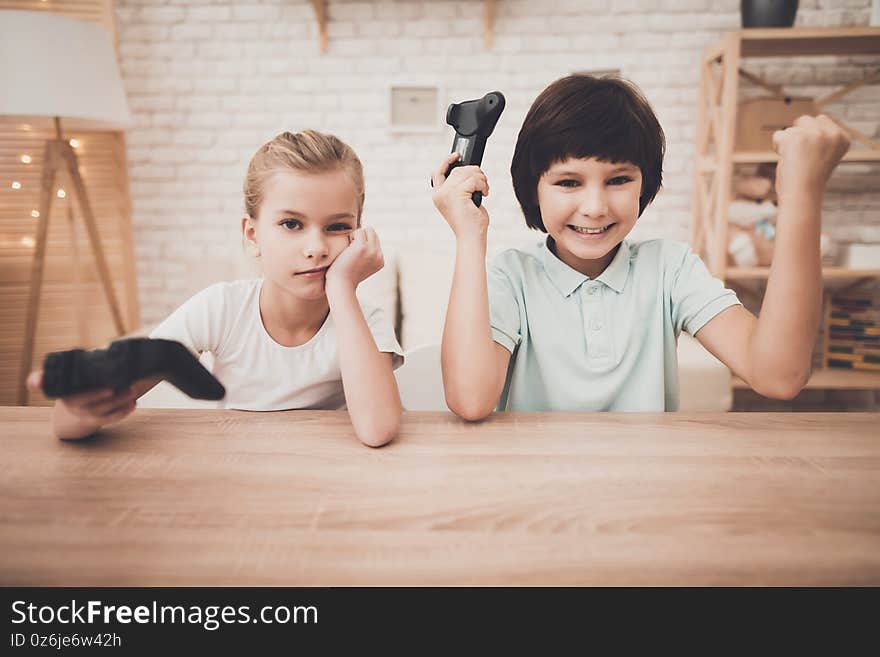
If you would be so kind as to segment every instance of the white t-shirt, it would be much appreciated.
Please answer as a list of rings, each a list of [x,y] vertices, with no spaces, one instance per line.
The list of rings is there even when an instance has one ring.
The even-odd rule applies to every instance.
[[[290,348],[279,344],[266,332],[259,310],[259,297],[262,279],[215,283],[189,299],[151,332],[150,337],[179,341],[197,355],[210,351],[214,359],[212,372],[226,388],[226,397],[218,403],[220,408],[260,411],[296,409],[345,409],[345,404],[335,326],[331,313],[316,334],[304,344]],[[361,308],[379,351],[393,353],[393,369],[403,364],[403,353],[381,309],[366,307],[361,301]]]

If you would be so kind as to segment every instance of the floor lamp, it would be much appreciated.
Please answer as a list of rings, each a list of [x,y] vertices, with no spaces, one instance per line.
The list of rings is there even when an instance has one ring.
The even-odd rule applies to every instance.
[[[18,380],[18,404],[27,404],[26,378],[31,369],[44,269],[48,228],[55,178],[63,171],[69,176],[95,261],[98,273],[118,334],[123,334],[125,329],[91,206],[74,149],[64,137],[62,120],[87,130],[119,130],[130,124],[130,116],[110,34],[100,25],[46,12],[2,10],[0,14],[0,115],[24,122],[52,119],[56,136],[45,144],[39,206],[39,220],[31,271],[24,341]]]

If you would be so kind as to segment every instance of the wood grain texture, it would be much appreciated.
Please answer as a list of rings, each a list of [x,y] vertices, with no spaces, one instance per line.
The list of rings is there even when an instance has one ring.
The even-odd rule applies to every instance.
[[[789,57],[819,55],[863,55],[880,54],[880,30],[876,27],[840,27],[826,28],[773,28],[741,30],[732,33],[742,42],[742,53],[744,57]]]
[[[345,412],[258,413],[192,410],[141,410],[123,424],[84,442],[61,442],[49,435],[49,408],[0,407],[2,462],[0,469],[0,585],[880,585],[880,447],[878,414],[497,414],[484,423],[467,424],[445,413],[405,413],[400,438],[377,451],[357,444]]]

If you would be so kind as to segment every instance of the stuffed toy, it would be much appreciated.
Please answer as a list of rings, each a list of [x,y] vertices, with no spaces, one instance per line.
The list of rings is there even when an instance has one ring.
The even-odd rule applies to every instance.
[[[756,175],[736,178],[734,182],[734,199],[728,208],[729,228],[728,252],[734,264],[740,267],[769,266],[772,260],[773,246],[775,235],[775,220],[777,215],[773,179],[767,176]]]
[[[730,204],[728,210],[729,227],[728,236],[728,252],[733,264],[739,267],[765,267],[771,265],[776,230],[775,226],[778,209],[775,196],[774,169],[762,166],[755,175],[738,177],[734,181],[734,199]],[[823,259],[830,253],[832,246],[831,236],[823,232],[820,238],[820,252]]]

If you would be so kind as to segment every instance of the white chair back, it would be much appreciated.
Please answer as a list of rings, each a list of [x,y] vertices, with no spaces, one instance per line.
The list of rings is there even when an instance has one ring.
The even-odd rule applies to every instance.
[[[448,411],[443,386],[439,344],[431,344],[418,347],[407,351],[405,364],[395,372],[397,379],[402,404],[405,410],[414,411]]]

